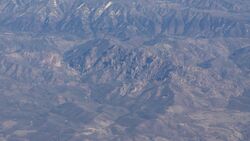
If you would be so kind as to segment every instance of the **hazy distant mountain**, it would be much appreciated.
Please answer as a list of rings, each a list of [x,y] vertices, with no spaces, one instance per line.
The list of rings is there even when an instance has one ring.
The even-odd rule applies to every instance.
[[[135,2],[117,0],[111,1],[104,0],[100,1],[94,0],[91,1],[87,0],[33,0],[26,1],[18,0],[2,0],[1,2],[0,13],[1,29],[16,32],[54,33],[61,34],[71,33],[72,34],[86,37],[95,36],[110,36],[125,40],[135,36],[141,36],[144,38],[152,38],[152,37],[165,35],[190,36],[198,38],[215,37],[249,37],[250,33],[249,20],[250,4],[244,0],[239,0],[235,1],[229,0],[224,0],[220,1],[214,0],[186,0],[182,1],[158,0],[150,1],[146,0],[134,1]]]
[[[144,141],[248,141],[250,132],[250,30],[250,3],[246,0],[140,0],[133,1],[113,0],[0,0],[0,141]]]

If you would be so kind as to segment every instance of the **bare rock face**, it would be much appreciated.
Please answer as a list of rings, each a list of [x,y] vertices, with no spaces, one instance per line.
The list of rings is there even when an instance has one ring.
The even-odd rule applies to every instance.
[[[182,141],[248,141],[250,124],[250,98],[249,94],[250,78],[250,47],[250,2],[243,0],[141,0],[135,1],[109,0],[0,0],[0,141],[42,141],[46,140],[61,141]]]

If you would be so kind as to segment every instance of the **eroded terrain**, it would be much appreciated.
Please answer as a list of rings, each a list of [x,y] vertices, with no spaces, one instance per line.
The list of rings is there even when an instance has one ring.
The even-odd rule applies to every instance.
[[[179,1],[163,0],[126,2],[118,0],[109,1],[71,0],[28,0],[1,0],[0,6],[0,141],[114,141],[250,141],[249,133],[250,125],[250,73],[250,32],[250,2],[242,0],[189,0]]]

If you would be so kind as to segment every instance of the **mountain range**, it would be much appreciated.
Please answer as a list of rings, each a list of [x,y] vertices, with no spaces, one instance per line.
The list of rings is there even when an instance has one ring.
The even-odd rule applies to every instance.
[[[250,16],[250,2],[246,0],[139,0],[132,1],[115,0],[0,0],[0,141],[148,141],[250,141]]]

